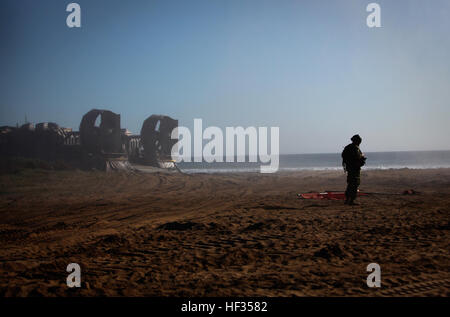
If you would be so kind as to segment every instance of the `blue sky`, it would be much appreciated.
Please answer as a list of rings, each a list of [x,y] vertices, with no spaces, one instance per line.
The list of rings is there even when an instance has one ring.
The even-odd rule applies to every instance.
[[[362,148],[366,151],[449,149],[450,119],[450,0],[393,0],[376,2],[381,6],[382,28],[367,28],[365,7],[372,1],[352,0],[309,1],[291,0],[183,0],[128,1],[78,0],[82,13],[82,28],[72,30],[66,26],[66,7],[71,1],[46,1],[2,0],[0,4],[0,125],[23,123],[25,116],[33,123],[49,121],[77,129],[83,114],[93,108],[105,108],[121,114],[122,125],[137,134],[145,118],[152,114],[166,114],[178,119],[181,125],[192,127],[194,118],[203,118],[203,126],[280,126],[280,153],[306,153],[339,152],[353,134],[358,133],[364,137]]]

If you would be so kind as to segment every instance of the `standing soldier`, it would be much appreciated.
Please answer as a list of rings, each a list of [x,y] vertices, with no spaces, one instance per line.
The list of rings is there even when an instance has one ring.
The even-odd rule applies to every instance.
[[[354,205],[358,205],[353,201],[356,199],[357,195],[358,188],[360,184],[360,175],[361,167],[365,165],[366,159],[362,153],[359,147],[363,139],[358,135],[354,135],[351,139],[352,143],[345,147],[342,153],[342,164],[345,172],[347,172],[347,188],[345,192],[346,199],[344,204]]]

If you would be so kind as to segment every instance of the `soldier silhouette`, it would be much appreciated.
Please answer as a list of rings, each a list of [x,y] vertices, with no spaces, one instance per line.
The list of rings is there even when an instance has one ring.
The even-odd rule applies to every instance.
[[[347,174],[347,188],[345,192],[346,199],[344,204],[353,205],[359,205],[355,201],[357,194],[358,188],[360,184],[361,167],[365,165],[366,158],[361,151],[359,147],[363,139],[357,134],[351,138],[352,143],[345,147],[342,153],[342,163],[344,170]]]

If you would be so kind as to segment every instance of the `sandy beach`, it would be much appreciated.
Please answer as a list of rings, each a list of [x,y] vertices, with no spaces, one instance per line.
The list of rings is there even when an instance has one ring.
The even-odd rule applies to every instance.
[[[189,175],[161,173],[113,173],[27,169],[17,173],[0,175],[0,296],[450,296],[449,222],[450,208],[450,169],[414,170],[407,169],[363,171],[361,191],[391,193],[400,193],[408,189],[419,191],[419,195],[374,195],[359,198],[360,206],[345,206],[342,201],[322,200],[301,200],[295,195],[302,192],[345,189],[345,176],[342,171],[309,171],[267,175],[246,173],[213,175],[201,174]],[[70,289],[66,286],[66,266],[73,262],[81,265],[82,288]],[[379,263],[382,273],[382,287],[378,289],[368,288],[366,267],[371,262]]]

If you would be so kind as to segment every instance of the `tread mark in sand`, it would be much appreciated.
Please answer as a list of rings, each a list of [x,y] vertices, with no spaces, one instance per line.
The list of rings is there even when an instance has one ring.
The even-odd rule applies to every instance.
[[[432,280],[405,285],[387,289],[385,290],[380,290],[379,295],[391,296],[404,295],[408,296],[415,295],[422,295],[431,291],[439,289],[450,289],[450,277],[449,279],[437,280]],[[446,294],[441,294],[444,295]]]

